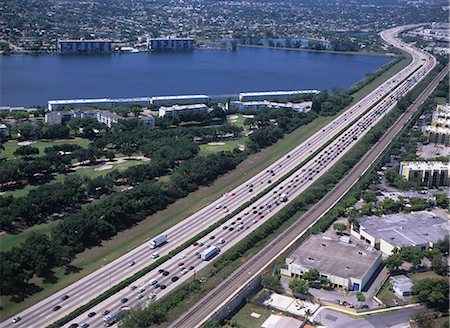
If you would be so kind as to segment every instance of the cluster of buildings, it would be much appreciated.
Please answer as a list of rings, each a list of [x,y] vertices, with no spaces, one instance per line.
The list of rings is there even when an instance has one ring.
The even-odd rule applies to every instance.
[[[109,127],[116,123],[120,120],[124,120],[128,119],[135,118],[135,116],[131,117],[129,116],[125,117],[118,114],[114,112],[105,110],[71,110],[67,111],[55,111],[49,112],[45,114],[45,122],[50,125],[62,124],[76,118],[81,118],[90,117],[96,119],[98,122],[103,123]],[[144,122],[148,126],[154,129],[155,125],[155,119],[149,110],[143,110],[137,117]]]
[[[414,162],[400,162],[399,174],[408,181],[415,181],[424,186],[431,187],[436,187],[449,186],[449,177],[450,163],[445,163],[437,161],[423,162],[416,161]]]
[[[424,127],[424,133],[429,136],[429,141],[433,143],[438,144],[449,146],[450,144],[450,107],[449,103],[444,105],[437,105],[436,110],[433,112],[431,124]]]
[[[229,103],[229,108],[235,109],[243,111],[251,110],[274,109],[290,109],[294,110],[298,112],[306,112],[310,110],[312,106],[312,101],[297,103],[288,102],[284,103],[270,101],[266,100],[260,101],[233,101]]]
[[[58,40],[57,47],[58,52],[65,54],[101,53],[111,53],[114,49],[114,41],[107,39],[62,39]],[[167,37],[163,38],[148,38],[146,48],[151,51],[176,50],[190,50],[194,49],[195,41],[193,38],[181,38]],[[129,47],[125,47],[124,50],[133,49]]]
[[[380,217],[372,216],[358,218],[358,224],[351,225],[351,235],[335,239],[323,236],[312,235],[285,259],[285,267],[281,269],[281,274],[290,277],[301,277],[310,270],[315,268],[319,273],[321,278],[326,278],[330,280],[334,287],[354,291],[362,291],[373,278],[382,263],[382,259],[392,254],[395,250],[405,246],[413,246],[425,250],[432,248],[438,241],[448,237],[449,232],[448,219],[426,211],[421,211],[416,213],[404,214],[393,214]],[[410,290],[409,282],[399,278],[395,285],[402,296],[406,295]]]

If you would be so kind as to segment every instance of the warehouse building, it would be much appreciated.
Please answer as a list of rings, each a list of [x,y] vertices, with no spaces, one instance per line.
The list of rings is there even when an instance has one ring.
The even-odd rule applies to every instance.
[[[90,53],[108,53],[112,51],[111,40],[102,39],[90,40],[78,39],[80,40],[71,40],[66,39],[62,40],[58,40],[58,50],[60,53],[67,54]]]
[[[376,216],[371,216],[358,218],[359,225],[352,224],[351,229],[351,235],[369,244],[383,253],[387,255],[392,255],[395,249],[399,249],[404,246],[414,246],[418,247],[422,250],[426,250],[433,247],[435,243],[447,237],[449,233],[448,219],[444,217],[440,217],[431,212],[425,211],[421,211],[407,214],[391,214],[380,217]]]
[[[208,106],[204,104],[193,104],[191,105],[175,105],[168,107],[161,106],[159,109],[159,117],[170,116],[168,115],[173,116],[177,115],[182,112],[193,111],[205,111],[209,110]]]
[[[162,50],[191,50],[194,48],[195,42],[193,38],[177,38],[168,37],[164,38],[150,38],[148,41],[148,46],[149,50],[157,51]]]
[[[291,254],[286,259],[286,268],[281,269],[281,274],[293,277],[301,277],[303,274],[311,269],[316,269],[320,274],[321,278],[329,278],[335,287],[348,290],[361,291],[366,285],[381,263],[381,252],[365,244],[353,239],[333,240],[312,235]]]
[[[298,112],[306,112],[310,110],[313,102],[292,103],[292,102],[283,103],[277,102],[273,102],[266,100],[262,101],[249,101],[245,102],[239,101],[234,101],[230,102],[230,108],[244,111],[248,110],[252,110],[273,109],[290,109],[294,110]]]
[[[277,91],[263,92],[259,92],[239,93],[239,101],[265,101],[263,100],[272,101],[287,101],[291,100],[297,96],[307,94],[318,94],[321,92],[317,90],[297,90],[293,91]]]
[[[435,161],[437,162],[401,162],[400,165],[399,174],[405,179],[409,181],[415,181],[422,185],[430,187],[449,186],[449,181],[448,176],[450,167],[450,163],[445,163]]]

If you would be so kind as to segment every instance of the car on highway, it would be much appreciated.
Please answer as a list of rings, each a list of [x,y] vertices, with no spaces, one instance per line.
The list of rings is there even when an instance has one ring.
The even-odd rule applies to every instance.
[[[106,309],[106,310],[103,311],[102,314],[103,315],[105,316],[110,313],[110,311]]]
[[[90,312],[88,315],[89,318],[95,316],[96,314],[96,312]]]
[[[133,290],[137,289],[137,286],[133,285],[129,287],[131,288],[129,289]]]
[[[128,302],[128,298],[125,298],[125,297],[120,300],[121,303],[125,303]]]
[[[140,293],[137,295],[137,298],[138,300],[143,298],[144,296],[144,294]]]
[[[157,284],[157,280],[155,279],[151,279],[148,284],[151,285],[156,285]]]
[[[161,274],[166,270],[163,269],[159,269],[158,272],[160,274]]]
[[[145,291],[145,287],[140,287],[139,290],[140,294],[141,293]]]
[[[151,293],[148,297],[149,299],[153,299],[156,298],[156,294],[155,293]]]
[[[161,255],[157,252],[154,252],[151,256],[152,259],[155,259],[159,257]]]
[[[12,323],[19,323],[17,322],[21,321],[21,317],[19,316],[15,317],[14,317],[12,321]]]
[[[222,239],[219,239],[219,244],[221,244],[225,243],[225,239],[224,238],[220,238]]]
[[[166,285],[160,285],[160,289],[163,289],[161,290],[166,289]]]
[[[79,324],[75,323],[73,323],[68,327],[71,328],[75,328],[79,327]]]
[[[212,240],[215,239],[215,236],[210,236],[209,240],[210,239]]]
[[[165,276],[167,276],[171,273],[168,271],[164,271],[162,275]]]
[[[90,325],[87,323],[83,323],[81,326],[81,328],[88,328]]]
[[[234,229],[235,228],[231,227],[228,229],[230,232],[234,230]]]
[[[177,276],[175,276],[171,278],[172,283],[173,282],[177,282],[175,281],[179,280],[179,277]]]
[[[218,209],[222,208],[222,203],[221,205],[220,203],[216,205],[216,209]]]
[[[61,297],[61,301],[67,300],[69,297],[69,295],[65,295]]]
[[[188,273],[188,271],[185,267],[182,271],[181,269],[181,273],[184,274]]]
[[[135,260],[131,260],[128,264],[130,267],[134,265],[135,265],[136,261],[135,263]]]
[[[53,307],[52,311],[54,311],[54,312],[59,310],[60,308],[61,310],[61,306],[57,305],[58,306]]]

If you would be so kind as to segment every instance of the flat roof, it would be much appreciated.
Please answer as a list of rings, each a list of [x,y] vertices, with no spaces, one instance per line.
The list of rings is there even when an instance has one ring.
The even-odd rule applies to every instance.
[[[403,284],[412,283],[411,279],[409,278],[405,275],[397,275],[395,276],[390,276],[391,280],[397,284]]]
[[[392,214],[380,217],[376,216],[362,217],[358,219],[361,229],[373,237],[382,239],[392,245],[398,246],[415,245],[424,245],[430,242],[434,243],[446,237],[449,233],[448,218],[438,216],[432,212],[423,211],[406,214]]]
[[[276,91],[258,92],[254,92],[240,93],[239,96],[262,96],[267,95],[265,96],[276,95],[284,95],[299,94],[320,93],[320,91],[318,90],[293,90],[291,91]]]
[[[48,104],[54,105],[59,104],[66,104],[73,103],[77,104],[90,103],[113,102],[127,102],[142,101],[146,101],[150,102],[152,98],[150,97],[137,97],[135,98],[107,98],[85,99],[80,99],[58,100],[50,100],[49,99]]]
[[[168,107],[162,106],[160,108],[161,110],[170,111],[176,111],[180,110],[193,109],[208,108],[207,105],[203,104],[193,104],[189,105],[182,105],[166,106]]]
[[[108,39],[61,39],[57,41],[60,42],[112,42],[112,40]]]
[[[177,37],[162,37],[158,38],[149,38],[149,40],[195,40],[191,37],[187,37],[183,38]]]
[[[450,168],[450,163],[446,163],[438,161],[433,161],[427,162],[423,161],[425,162],[401,162],[401,167],[409,167],[409,169],[416,170],[449,170]]]
[[[350,239],[351,243],[345,243],[338,240],[323,238],[312,235],[291,254],[287,257],[291,262],[305,268],[315,268],[321,273],[326,274],[330,274],[344,278],[349,277],[363,279],[367,272],[376,262],[381,255],[381,252],[354,238]]]
[[[152,101],[157,100],[170,100],[175,99],[173,100],[181,99],[185,99],[208,98],[208,96],[206,95],[180,95],[178,96],[165,96],[151,97]]]

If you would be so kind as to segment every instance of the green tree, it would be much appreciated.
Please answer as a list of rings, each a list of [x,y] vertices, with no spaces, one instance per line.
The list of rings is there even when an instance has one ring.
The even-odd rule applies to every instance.
[[[356,294],[357,300],[361,303],[367,300],[366,299],[366,298],[363,293],[358,291],[357,293],[356,291]]]
[[[433,256],[431,266],[434,272],[440,275],[444,275],[447,271],[447,262],[446,258],[443,257],[441,253],[438,253]]]
[[[312,268],[310,269],[302,275],[302,278],[308,281],[315,281],[319,280],[320,276],[320,275],[317,269]]]
[[[392,254],[385,260],[385,264],[386,266],[389,270],[391,272],[397,271],[399,267],[403,264],[404,261],[401,255],[399,254]]]
[[[263,287],[279,292],[283,291],[283,287],[279,279],[271,274],[267,274],[262,277],[262,281],[261,282]]]
[[[448,310],[448,304],[449,284],[448,282],[438,278],[428,278],[419,280],[413,283],[412,289],[416,296],[420,302],[425,302],[428,306],[433,308],[437,308],[441,310]]]
[[[39,154],[39,150],[38,148],[27,145],[23,146],[21,146],[17,148],[14,152],[14,155],[17,157],[22,157],[26,159],[28,159],[33,156]]]
[[[341,223],[336,223],[333,225],[333,229],[337,231],[342,232],[347,230],[347,226],[345,224]]]
[[[289,287],[293,292],[301,294],[305,294],[308,292],[309,286],[308,282],[307,281],[303,279],[295,278],[289,283]]]
[[[444,194],[435,194],[434,196],[436,199],[436,205],[442,208],[447,209],[449,208],[449,197],[448,197]]]

